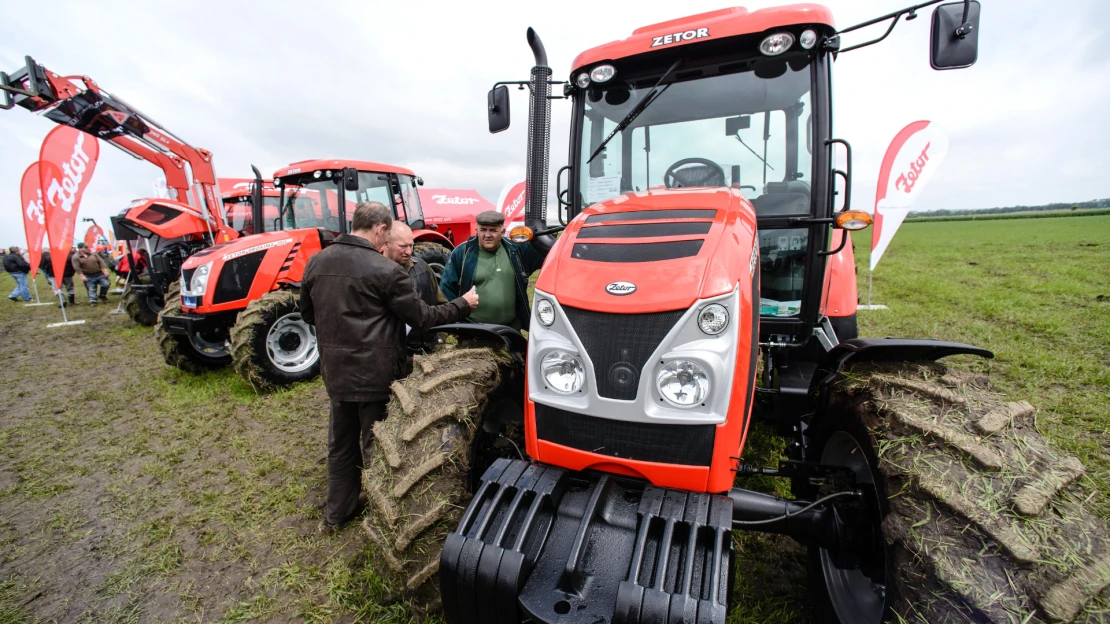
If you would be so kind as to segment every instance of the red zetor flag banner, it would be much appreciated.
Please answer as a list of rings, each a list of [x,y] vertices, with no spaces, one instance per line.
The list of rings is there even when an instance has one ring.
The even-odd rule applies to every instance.
[[[97,225],[94,224],[89,227],[84,236],[84,241],[87,246],[94,247],[99,239],[103,236],[103,230]]]
[[[917,121],[908,125],[898,133],[886,151],[881,167],[877,186],[873,216],[874,220],[870,266],[873,270],[914,203],[921,195],[928,182],[938,168],[948,149],[948,138],[946,132],[933,121]]]
[[[55,275],[63,275],[73,241],[78,210],[82,196],[94,172],[99,153],[99,147],[97,139],[69,126],[58,126],[47,135],[40,150],[40,172],[41,186],[44,198],[44,209],[53,267]]]
[[[39,163],[35,162],[24,171],[21,183],[21,203],[28,250],[28,256],[31,267],[30,275],[33,280],[37,272],[41,256],[43,239],[45,232],[45,218],[39,171]]]
[[[522,180],[515,182],[511,182],[504,186],[500,194],[497,204],[497,208],[505,217],[506,229],[517,224],[523,224],[525,219],[524,210],[526,201],[526,180]]]

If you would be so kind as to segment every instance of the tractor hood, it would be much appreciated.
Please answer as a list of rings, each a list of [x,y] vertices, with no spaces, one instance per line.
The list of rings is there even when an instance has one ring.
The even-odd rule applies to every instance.
[[[655,312],[688,308],[698,300],[731,292],[741,279],[750,279],[755,229],[754,209],[738,190],[721,188],[655,189],[624,195],[590,206],[571,222],[550,253],[536,288],[555,296],[561,304],[577,308],[623,314]]]

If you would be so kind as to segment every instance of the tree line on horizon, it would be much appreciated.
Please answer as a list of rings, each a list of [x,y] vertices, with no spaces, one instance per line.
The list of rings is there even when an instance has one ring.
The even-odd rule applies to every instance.
[[[1055,203],[1033,206],[1024,205],[978,209],[943,209],[928,211],[911,211],[907,216],[911,218],[916,217],[970,216],[977,215],[1003,214],[1025,212],[1068,211],[1087,210],[1103,208],[1110,208],[1110,197],[1082,202],[1069,202]]]

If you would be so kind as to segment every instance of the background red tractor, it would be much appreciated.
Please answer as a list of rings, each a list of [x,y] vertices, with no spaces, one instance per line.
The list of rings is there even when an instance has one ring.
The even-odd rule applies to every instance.
[[[190,145],[120,98],[102,89],[89,77],[59,76],[27,56],[25,68],[12,74],[0,73],[0,90],[4,94],[3,110],[18,105],[60,124],[72,126],[108,143],[139,159],[147,160],[163,171],[172,199],[152,198],[137,200],[111,220],[116,239],[125,241],[145,258],[146,269],[132,278],[123,295],[126,311],[135,322],[144,325],[154,325],[169,290],[177,282],[182,262],[196,250],[238,238],[238,233],[225,222],[220,201],[220,191],[210,151]]]
[[[540,38],[528,30],[536,62],[530,81],[527,224],[536,231],[531,244],[549,252],[536,284],[528,342],[510,327],[450,325],[460,343],[416,359],[412,375],[394,384],[386,420],[374,426],[376,448],[363,478],[373,508],[364,523],[391,588],[426,604],[441,604],[447,622],[724,623],[733,605],[733,562],[733,531],[760,531],[790,536],[809,549],[810,593],[820,622],[874,624],[885,621],[1017,622],[1068,621],[1087,612],[1086,602],[1110,583],[1108,528],[1084,509],[1078,459],[1059,455],[1035,429],[1029,404],[1002,402],[983,375],[946,368],[935,360],[957,354],[992,358],[986,349],[936,340],[854,338],[851,263],[830,269],[829,259],[848,252],[846,230],[867,227],[870,215],[850,209],[847,191],[836,201],[835,179],[852,180],[850,150],[841,171],[834,164],[834,148],[849,146],[832,132],[831,64],[847,50],[828,10],[813,4],[760,10],[726,9],[639,28],[628,38],[580,53],[564,88],[572,107],[569,175],[556,191],[571,220],[557,240],[545,232],[551,73]],[[937,7],[932,19],[932,65],[939,70],[970,65],[976,58],[979,4],[960,2]],[[786,460],[770,468],[745,462],[745,444],[754,418],[766,418],[785,439]],[[508,127],[507,89],[501,83],[489,94],[490,130]],[[750,490],[756,476],[788,479],[793,498]],[[896,21],[933,2],[904,9],[865,24]]]
[[[371,162],[339,160],[311,160],[291,164],[275,173],[276,211],[266,195],[274,192],[266,191],[253,202],[252,224],[265,223],[266,231],[200,252],[183,264],[180,297],[172,297],[155,331],[167,363],[188,370],[199,370],[233,364],[238,372],[258,387],[281,386],[317,376],[320,367],[314,329],[302,320],[296,304],[301,278],[308,259],[348,229],[356,203],[374,200],[392,208],[395,218],[412,226],[417,255],[441,267],[453,246],[446,236],[426,227],[417,188],[423,182],[409,169]]]

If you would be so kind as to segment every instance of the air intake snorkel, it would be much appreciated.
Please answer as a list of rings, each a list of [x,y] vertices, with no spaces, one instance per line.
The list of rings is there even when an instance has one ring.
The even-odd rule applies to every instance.
[[[552,71],[548,64],[545,48],[534,29],[528,28],[527,39],[535,58],[535,65],[531,70],[529,85],[530,93],[526,179],[526,194],[525,224],[535,232],[547,231],[547,205],[551,126],[550,79]],[[532,244],[540,253],[545,253],[554,245],[555,239],[551,234],[541,234],[532,239]]]

